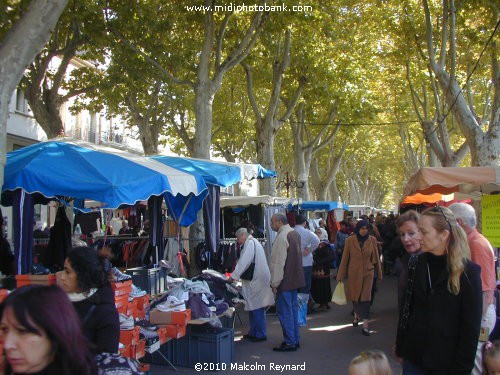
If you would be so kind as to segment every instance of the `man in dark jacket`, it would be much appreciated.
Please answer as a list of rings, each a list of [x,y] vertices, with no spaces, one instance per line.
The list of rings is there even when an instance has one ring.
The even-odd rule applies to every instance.
[[[287,217],[283,214],[274,214],[271,219],[271,228],[277,232],[277,236],[273,244],[272,248],[270,269],[271,273],[271,286],[276,296],[276,306],[277,314],[281,324],[284,336],[284,340],[281,345],[274,348],[272,350],[283,352],[292,351],[296,351],[299,346],[298,308],[297,289],[304,287],[305,283],[302,267],[302,261],[301,242],[300,235],[288,225]]]

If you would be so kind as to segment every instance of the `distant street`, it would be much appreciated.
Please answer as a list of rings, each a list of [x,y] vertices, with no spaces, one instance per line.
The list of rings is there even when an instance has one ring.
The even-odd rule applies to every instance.
[[[284,370],[283,373],[314,374],[346,374],[348,365],[352,358],[364,350],[377,349],[384,351],[388,356],[395,374],[399,374],[400,366],[391,355],[397,322],[397,311],[396,280],[394,276],[387,276],[379,285],[371,315],[370,329],[374,331],[370,337],[361,336],[360,327],[352,327],[351,305],[339,306],[332,304],[329,310],[314,313],[308,316],[308,325],[301,328],[301,348],[295,352],[281,353],[273,352],[272,348],[282,341],[281,327],[277,318],[274,314],[268,315],[268,338],[266,342],[254,343],[241,340],[241,335],[246,333],[246,326],[242,326],[236,317],[235,323],[235,362],[240,366],[241,370],[235,371],[226,370],[217,373],[224,374],[234,374],[238,373],[255,374],[274,374],[280,372],[279,365],[305,365],[305,371],[301,370],[291,371]],[[152,366],[152,374],[159,374],[173,371],[170,367]],[[193,369],[178,367],[176,373],[187,374],[200,373]],[[245,364],[247,368],[257,365],[262,370],[243,370]],[[244,323],[247,319],[247,313],[240,311],[240,316]]]

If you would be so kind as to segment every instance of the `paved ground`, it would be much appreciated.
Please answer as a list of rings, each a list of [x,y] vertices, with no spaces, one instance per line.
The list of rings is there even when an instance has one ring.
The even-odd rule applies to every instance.
[[[332,304],[330,310],[314,313],[308,316],[308,325],[301,328],[301,347],[297,352],[278,353],[272,351],[272,347],[278,345],[282,340],[281,327],[275,315],[268,315],[267,319],[268,327],[268,338],[266,342],[254,343],[241,340],[241,335],[246,333],[247,314],[240,311],[240,316],[243,321],[243,326],[236,318],[235,327],[235,364],[259,365],[261,370],[230,371],[229,366],[226,371],[220,371],[219,374],[234,374],[238,373],[257,374],[279,374],[279,370],[271,369],[271,364],[284,365],[305,365],[305,371],[297,370],[298,374],[321,374],[325,372],[329,374],[347,374],[347,367],[352,358],[364,350],[377,349],[384,351],[388,356],[395,374],[400,374],[400,366],[391,355],[397,322],[396,279],[392,276],[387,276],[379,286],[371,312],[371,318],[370,329],[374,331],[370,337],[361,336],[360,328],[352,327],[351,305],[339,306]],[[161,366],[151,366],[152,374],[174,373],[172,368]],[[185,374],[199,373],[194,369],[178,367],[176,373]],[[296,371],[282,371],[288,374]]]

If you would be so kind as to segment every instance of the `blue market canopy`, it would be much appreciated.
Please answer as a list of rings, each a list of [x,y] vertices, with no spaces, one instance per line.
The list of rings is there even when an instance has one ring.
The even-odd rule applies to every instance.
[[[349,206],[344,203],[331,201],[303,201],[298,205],[298,209],[302,211],[329,211],[337,209],[349,210]],[[297,205],[289,205],[289,209],[297,208]]]
[[[188,173],[140,155],[117,149],[66,138],[61,138],[36,144],[8,153],[4,176],[4,184],[2,188],[2,204],[8,204],[12,193],[20,188],[36,197],[55,198],[68,197],[74,199],[76,208],[84,210],[84,200],[92,200],[101,202],[103,208],[116,208],[122,205],[132,205],[139,201],[147,200],[151,196],[163,195],[170,210],[180,224],[185,226],[190,224],[196,220],[196,215],[207,193],[207,187],[202,177],[192,173]]]
[[[188,173],[194,173],[202,176],[206,183],[213,185],[224,187],[228,187],[245,179],[250,180],[256,178],[265,178],[276,177],[276,172],[267,169],[258,164],[234,163],[174,156],[157,155],[149,158],[164,164],[178,169]]]

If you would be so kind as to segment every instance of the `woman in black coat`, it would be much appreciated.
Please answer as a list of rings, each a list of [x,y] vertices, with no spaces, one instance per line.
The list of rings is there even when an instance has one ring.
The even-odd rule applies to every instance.
[[[418,224],[421,235],[421,249],[424,253],[419,255],[414,270],[408,270],[408,283],[398,328],[396,351],[399,357],[403,358],[403,374],[448,375],[469,375],[473,369],[480,329],[482,310],[482,290],[480,276],[480,267],[469,260],[470,254],[465,234],[458,224],[452,212],[448,208],[437,207],[423,211]]]
[[[81,320],[83,332],[93,345],[96,353],[106,352],[115,354],[118,350],[120,331],[119,318],[114,299],[114,293],[108,280],[108,274],[106,270],[106,260],[98,256],[96,251],[88,247],[76,247],[69,252],[64,264],[64,269],[61,279],[61,286],[67,293]]]
[[[320,242],[317,248],[313,253],[313,272],[311,289],[311,293],[314,301],[320,305],[319,307],[329,309],[329,303],[332,297],[330,274],[330,266],[334,258],[334,255],[331,249],[330,244],[328,241],[328,234],[324,228],[317,228],[315,232],[320,240]]]

